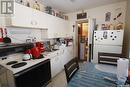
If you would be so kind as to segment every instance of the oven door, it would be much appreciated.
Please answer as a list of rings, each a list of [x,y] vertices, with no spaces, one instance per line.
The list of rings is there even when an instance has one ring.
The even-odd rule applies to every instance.
[[[21,72],[17,74],[15,74],[15,81],[16,87],[41,87],[47,84],[51,79],[51,73],[50,69],[51,71],[50,66],[50,60],[46,60],[46,61],[40,63],[32,67]]]

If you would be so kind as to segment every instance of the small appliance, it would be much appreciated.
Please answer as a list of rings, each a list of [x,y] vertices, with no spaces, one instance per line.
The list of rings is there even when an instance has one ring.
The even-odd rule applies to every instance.
[[[41,52],[38,47],[35,47],[31,49],[31,52],[34,59],[36,59],[40,58],[41,54]]]
[[[45,51],[44,43],[42,42],[36,42],[36,47],[38,47],[38,48],[41,53]]]

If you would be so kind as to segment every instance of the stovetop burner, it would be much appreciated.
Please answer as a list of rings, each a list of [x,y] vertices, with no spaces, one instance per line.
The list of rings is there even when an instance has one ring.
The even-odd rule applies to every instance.
[[[23,66],[27,64],[26,62],[22,62],[15,64],[10,67],[14,68],[18,68]]]
[[[18,61],[11,61],[6,64],[6,65],[10,65],[18,63]]]

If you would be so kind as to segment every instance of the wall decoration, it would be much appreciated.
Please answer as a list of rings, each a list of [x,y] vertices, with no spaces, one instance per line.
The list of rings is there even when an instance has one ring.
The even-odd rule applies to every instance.
[[[36,0],[33,6],[34,9],[39,10],[40,10],[40,5]]]
[[[45,12],[49,14],[52,14],[52,7],[50,6],[46,6],[45,8]]]
[[[105,21],[108,22],[111,20],[111,12],[107,12],[105,15]]]
[[[111,24],[102,24],[101,27],[102,30],[110,30]],[[113,28],[112,27],[112,29],[113,29]]]
[[[116,30],[120,30],[124,29],[124,24],[120,22],[120,24],[119,22],[116,26]]]
[[[30,4],[27,0],[26,6],[29,7],[30,7]]]
[[[24,5],[24,1],[22,0],[16,0],[17,3]]]
[[[108,35],[107,37],[108,33],[109,32],[105,31],[103,33],[103,38],[106,39],[107,39]]]
[[[106,28],[105,24],[102,24],[102,28],[101,26],[102,30],[106,30]]]
[[[115,11],[115,16],[113,20],[117,20],[120,21],[120,17],[121,19],[123,12],[122,14],[121,8],[117,8]]]
[[[77,19],[82,19],[87,18],[87,13],[83,13],[85,12],[77,14]]]

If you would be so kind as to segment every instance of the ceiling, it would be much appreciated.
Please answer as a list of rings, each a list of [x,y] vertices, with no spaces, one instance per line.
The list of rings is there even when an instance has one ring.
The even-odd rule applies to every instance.
[[[86,9],[88,9],[103,5],[114,3],[122,1],[127,1],[125,0],[38,0],[46,6],[51,6],[53,8],[58,10],[59,11],[66,12],[64,13],[69,13],[78,11]]]

